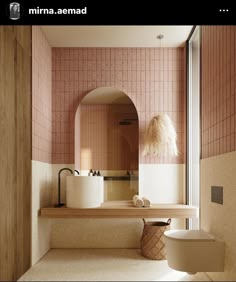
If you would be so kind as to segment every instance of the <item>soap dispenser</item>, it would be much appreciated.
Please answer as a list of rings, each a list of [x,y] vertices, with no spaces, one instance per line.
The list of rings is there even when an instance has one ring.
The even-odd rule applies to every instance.
[[[91,168],[88,174],[88,176],[93,176],[93,170]]]
[[[96,171],[95,169],[92,175],[95,176],[97,175]]]
[[[98,169],[97,176],[101,176],[101,174],[99,170]]]

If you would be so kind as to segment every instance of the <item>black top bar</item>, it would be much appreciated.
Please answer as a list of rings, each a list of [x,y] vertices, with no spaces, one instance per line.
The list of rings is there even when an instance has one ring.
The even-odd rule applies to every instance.
[[[206,3],[202,4],[197,1],[188,4],[178,1],[160,1],[156,0],[140,1],[130,1],[128,6],[128,1],[116,0],[105,1],[99,0],[88,0],[66,1],[58,3],[50,1],[42,1],[34,0],[27,2],[25,1],[11,0],[9,1],[0,1],[0,24],[9,25],[211,25],[236,24],[236,10],[232,4],[227,4],[224,0],[221,4],[215,3],[206,5]],[[16,1],[19,5],[14,4]]]

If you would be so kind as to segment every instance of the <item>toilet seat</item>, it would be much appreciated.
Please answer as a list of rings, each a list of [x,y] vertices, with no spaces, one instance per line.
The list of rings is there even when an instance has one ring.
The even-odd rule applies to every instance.
[[[167,230],[169,231],[165,231],[164,235],[169,238],[172,239],[176,240],[193,241],[215,241],[215,238],[210,234],[202,230]]]

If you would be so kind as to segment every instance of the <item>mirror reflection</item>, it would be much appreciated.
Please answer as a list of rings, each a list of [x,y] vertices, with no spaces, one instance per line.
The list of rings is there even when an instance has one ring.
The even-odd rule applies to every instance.
[[[101,174],[104,178],[104,197],[105,201],[118,200],[132,200],[133,196],[138,193],[138,154],[139,138],[138,127],[139,129],[137,111],[132,101],[124,92],[112,87],[100,87],[90,92],[84,97],[79,106],[76,113],[75,124],[75,160],[76,166],[84,175],[88,175],[92,171]]]

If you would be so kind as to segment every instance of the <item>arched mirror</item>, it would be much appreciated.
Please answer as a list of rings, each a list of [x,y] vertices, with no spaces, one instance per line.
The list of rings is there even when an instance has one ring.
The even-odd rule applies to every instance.
[[[84,97],[77,109],[75,121],[75,167],[81,171],[82,175],[87,175],[91,169],[100,172],[104,177],[104,197],[105,201],[122,200],[132,200],[133,195],[138,193],[138,166],[139,128],[137,111],[131,99],[122,91],[118,89],[110,87],[101,87],[93,90]]]

